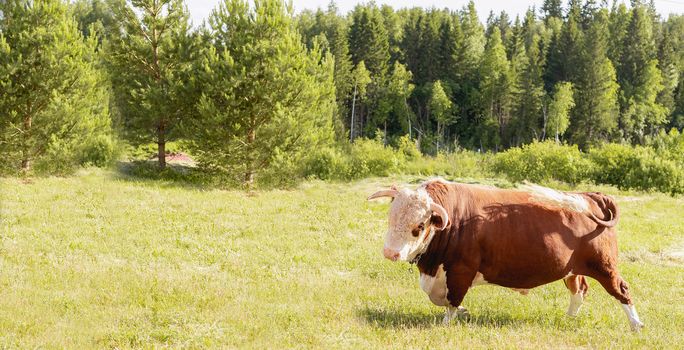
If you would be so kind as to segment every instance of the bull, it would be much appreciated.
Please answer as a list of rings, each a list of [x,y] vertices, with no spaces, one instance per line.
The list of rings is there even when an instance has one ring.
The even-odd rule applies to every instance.
[[[530,289],[562,279],[571,294],[567,315],[576,316],[588,291],[587,276],[597,280],[606,291],[620,302],[633,331],[638,331],[643,327],[633,303],[627,282],[620,276],[617,267],[618,250],[615,227],[619,218],[619,210],[613,199],[603,194],[590,192],[576,193],[561,192],[535,185],[527,185],[525,189],[507,190],[478,185],[454,183],[439,179],[425,182],[415,190],[394,187],[373,193],[367,200],[384,197],[392,198],[389,214],[389,224],[383,249],[384,258],[394,261],[404,261],[416,264],[420,272],[420,286],[433,304],[446,307],[445,323],[467,312],[461,305],[469,288],[479,285],[492,284],[513,289],[525,294]]]

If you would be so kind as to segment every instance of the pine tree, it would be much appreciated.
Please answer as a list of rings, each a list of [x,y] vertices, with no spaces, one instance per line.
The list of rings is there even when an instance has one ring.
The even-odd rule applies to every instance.
[[[609,42],[608,56],[615,66],[618,71],[621,71],[620,63],[623,53],[624,46],[623,45],[627,31],[627,27],[630,22],[630,12],[627,11],[627,7],[622,3],[618,5],[617,1],[615,1],[611,10],[609,18],[609,30],[611,39]]]
[[[188,98],[190,82],[191,55],[195,50],[190,47],[191,41],[188,33],[190,29],[188,13],[182,0],[132,0],[128,2],[115,3],[114,11],[120,28],[113,32],[106,51],[113,81],[114,90],[120,103],[124,126],[124,136],[135,144],[155,142],[157,146],[158,165],[163,170],[166,166],[166,143],[180,135],[179,125],[181,119],[192,113],[193,104],[187,102],[193,98]]]
[[[400,46],[402,38],[402,28],[403,26],[402,19],[397,11],[396,13],[391,6],[386,4],[381,7],[380,11],[383,19],[383,23],[388,35],[388,44],[390,55],[389,65],[392,65],[393,63],[402,59],[402,54]]]
[[[58,0],[37,0],[29,2],[17,1],[0,2],[0,95],[0,149],[4,160],[3,166],[29,174],[34,164],[57,162],[76,163],[79,151],[94,137],[110,135],[111,126],[106,102],[108,98],[103,79],[103,74],[97,68],[96,39],[84,40],[65,2]],[[55,166],[64,168],[66,164]]]
[[[78,23],[78,27],[84,37],[87,38],[91,35],[96,33],[102,37],[107,37],[112,29],[116,27],[114,15],[110,8],[104,0],[76,0],[71,5],[71,9]]]
[[[658,53],[658,68],[660,69],[663,79],[663,89],[658,96],[657,102],[670,112],[674,111],[675,105],[675,100],[674,98],[676,89],[679,83],[679,78],[680,72],[677,66],[677,61],[674,38],[669,29],[666,25],[665,27],[662,41],[661,41]]]
[[[349,44],[353,63],[357,65],[360,61],[364,61],[366,67],[374,78],[384,78],[387,72],[390,57],[388,35],[381,13],[374,4],[369,5],[357,5],[351,15],[352,21],[349,33]]]
[[[382,125],[387,118],[387,105],[385,88],[388,68],[390,58],[388,33],[385,27],[381,12],[374,3],[366,5],[358,5],[351,14],[352,20],[349,32],[349,42],[352,61],[355,65],[363,61],[370,74],[372,80],[368,90],[368,99],[366,103],[367,109],[362,118],[358,119],[361,124],[360,132],[363,137],[364,132],[374,133],[378,125]]]
[[[560,41],[563,25],[563,21],[558,18],[552,17],[547,20],[546,31],[543,41],[544,68],[543,74],[544,86],[546,92],[551,92],[556,83],[560,78],[559,69],[563,59],[560,55]]]
[[[521,74],[517,79],[517,87],[515,90],[514,121],[515,133],[515,144],[526,143],[541,136],[539,132],[542,116],[542,100],[545,96],[543,77],[543,58],[540,51],[539,42],[540,39],[538,35],[534,35],[530,46],[526,53],[520,73],[514,71],[514,74]]]
[[[645,7],[637,2],[632,10],[631,19],[625,37],[618,78],[621,88],[620,103],[622,112],[620,122],[624,137],[642,142],[648,127],[653,129],[665,122],[666,109],[656,101],[657,95],[663,90],[662,79],[657,68],[657,53],[652,28],[652,21]]]
[[[544,20],[547,21],[552,17],[559,18],[563,18],[562,4],[562,0],[544,0],[541,10],[544,15]]]
[[[460,25],[453,25],[454,17],[450,16],[444,16],[441,20],[438,37],[437,57],[438,75],[453,89],[458,83],[458,79],[457,70],[459,50],[463,40]]]
[[[558,44],[553,51],[549,53],[548,66],[547,86],[552,86],[559,81],[574,81],[580,73],[578,72],[577,68],[581,62],[579,62],[579,54],[582,49],[583,34],[581,27],[580,5],[578,0],[570,0],[568,17],[562,28],[560,35]]]
[[[330,142],[332,138],[332,122],[335,105],[333,76],[334,70],[332,56],[323,57],[319,48],[307,50],[293,24],[291,12],[280,0],[255,0],[253,6],[246,0],[224,0],[210,17],[212,45],[204,54],[201,77],[203,92],[198,104],[199,117],[193,121],[192,142],[201,164],[241,175],[241,180],[249,189],[259,174],[276,165],[291,164],[299,160],[304,153],[317,146]]]
[[[458,73],[460,85],[455,95],[455,100],[459,101],[460,118],[461,122],[456,124],[458,137],[471,146],[482,148],[485,141],[491,138],[485,135],[486,128],[482,127],[482,115],[486,107],[481,101],[480,84],[481,86],[480,68],[486,41],[483,26],[479,21],[474,2],[470,1],[460,14],[460,20],[463,37],[462,45],[459,51],[458,62]]]
[[[511,87],[511,80],[509,68],[509,63],[507,59],[505,49],[502,43],[501,38],[500,30],[495,27],[487,43],[483,57],[480,76],[482,77],[481,86],[481,90],[484,112],[484,120],[481,121],[478,129],[479,133],[480,142],[484,147],[498,149],[510,117]]]
[[[484,33],[484,29],[479,21],[475,6],[473,1],[470,1],[467,6],[462,15],[462,30],[464,38],[463,46],[461,50],[462,57],[459,60],[466,71],[475,72],[480,63],[480,61],[484,52],[486,39]]]
[[[585,38],[579,61],[581,65],[576,70],[582,74],[575,75],[575,103],[570,122],[572,140],[581,147],[603,140],[607,140],[617,126],[618,113],[617,94],[619,86],[616,81],[616,75],[615,70],[611,62],[607,57],[608,39],[608,21],[606,11],[600,11],[590,27]]]
[[[344,128],[337,125],[343,124],[350,111],[349,104],[353,87],[352,82],[351,74],[353,66],[352,65],[348,42],[348,27],[346,21],[337,16],[337,10],[333,3],[331,3],[326,14],[327,21],[330,23],[327,33],[330,43],[330,50],[334,59],[334,73],[335,91],[337,103],[337,108],[336,134],[338,139],[342,139],[345,134]]]

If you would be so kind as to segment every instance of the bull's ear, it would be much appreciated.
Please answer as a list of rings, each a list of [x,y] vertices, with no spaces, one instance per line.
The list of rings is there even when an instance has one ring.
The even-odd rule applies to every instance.
[[[396,189],[390,189],[388,190],[381,190],[377,192],[376,192],[367,198],[367,200],[370,200],[383,197],[389,197],[393,198],[397,196],[399,193]]]
[[[437,230],[443,230],[447,227],[449,218],[447,213],[445,209],[440,205],[431,201],[430,208],[433,213],[431,218],[431,222]]]

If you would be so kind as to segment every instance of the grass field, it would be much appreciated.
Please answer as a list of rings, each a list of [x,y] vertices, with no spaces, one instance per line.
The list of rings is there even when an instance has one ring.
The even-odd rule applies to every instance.
[[[294,190],[262,191],[253,194],[131,179],[112,172],[90,170],[71,178],[36,179],[27,184],[17,179],[0,179],[0,348],[76,348],[203,347],[278,348],[287,347],[328,348],[443,348],[450,347],[501,348],[684,348],[684,199],[660,194],[621,193],[609,188],[598,189],[616,195],[622,210],[622,220],[618,227],[621,251],[620,266],[646,327],[640,334],[633,334],[620,307],[594,280],[590,281],[590,295],[576,320],[564,316],[570,297],[561,281],[535,289],[526,297],[500,287],[484,286],[471,289],[464,302],[472,317],[442,326],[443,309],[432,305],[418,286],[418,270],[405,263],[390,263],[380,255],[388,208],[387,202],[369,203],[364,200],[376,187],[418,181],[414,178],[376,179],[347,184],[307,183]]]

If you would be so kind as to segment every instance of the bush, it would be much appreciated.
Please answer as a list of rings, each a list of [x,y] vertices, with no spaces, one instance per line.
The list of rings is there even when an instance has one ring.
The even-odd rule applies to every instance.
[[[648,145],[654,148],[659,156],[676,162],[680,167],[684,167],[684,133],[680,133],[677,129],[672,129],[668,134],[663,131],[648,141]]]
[[[486,165],[487,157],[482,154],[470,151],[460,151],[451,153],[439,153],[436,157],[425,156],[410,162],[405,165],[404,171],[409,174],[428,176],[434,175],[456,177],[487,177]]]
[[[40,157],[34,160],[34,165],[32,171],[40,175],[50,175],[65,176],[72,175],[78,167],[78,160],[76,156],[76,147],[73,142],[69,142],[65,140],[52,136],[48,145],[46,152]]]
[[[81,165],[103,167],[110,165],[118,158],[119,148],[117,144],[111,136],[112,135],[98,135],[87,140],[84,144],[79,153],[79,162]]]
[[[350,178],[350,161],[349,157],[342,153],[339,148],[333,147],[326,147],[312,152],[311,155],[304,160],[302,170],[304,177],[309,178],[313,177],[324,180],[344,180]]]
[[[300,169],[301,155],[297,154],[291,154],[284,152],[279,148],[276,148],[273,152],[272,158],[268,167],[263,168],[256,178],[257,185],[260,187],[273,188],[286,188],[291,187],[300,180]]]
[[[513,148],[495,155],[491,162],[491,168],[495,173],[504,175],[512,181],[517,182],[525,180],[540,183],[548,182],[554,180],[575,184],[587,178],[591,168],[591,163],[586,159],[576,145],[566,145],[558,144],[552,141],[536,142],[517,148]]]
[[[399,152],[403,155],[405,159],[409,161],[413,161],[417,160],[421,158],[421,153],[415,141],[411,139],[408,135],[405,135],[400,137],[397,141],[397,148]]]
[[[654,190],[675,194],[684,192],[684,167],[673,160],[662,157],[660,153],[650,147],[635,147],[619,144],[606,144],[600,147],[590,150],[589,154],[590,158],[595,165],[592,177],[595,182],[613,185],[623,189]]]
[[[304,177],[326,180],[350,180],[373,176],[386,176],[401,172],[406,160],[404,153],[384,145],[379,139],[357,139],[353,144],[340,147],[323,148],[312,152],[303,162],[302,171]]]
[[[384,146],[380,140],[362,139],[358,139],[351,145],[351,151],[350,178],[354,179],[372,176],[386,176],[400,172],[401,168],[405,161],[403,155],[390,147]]]

